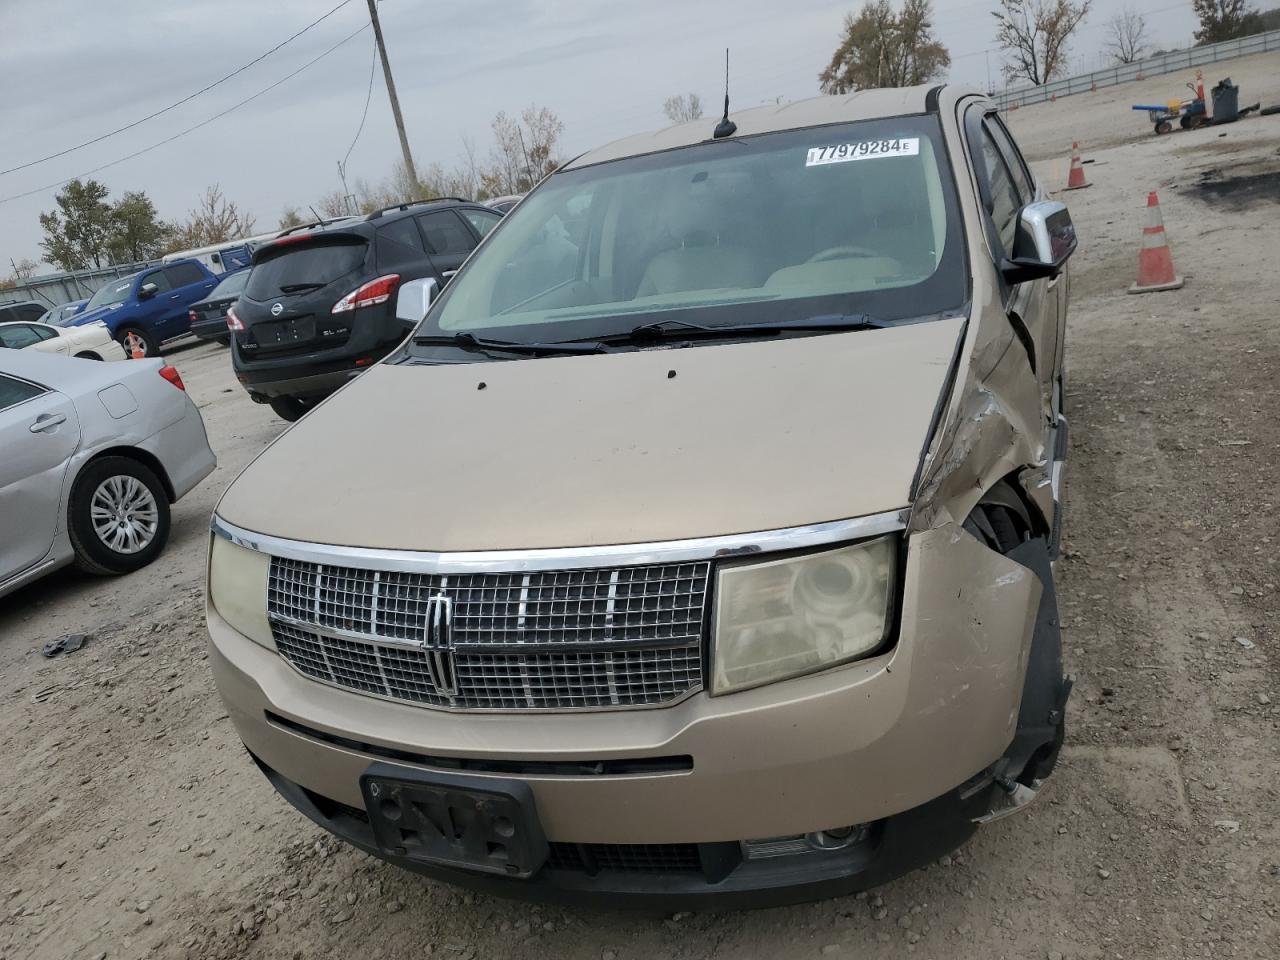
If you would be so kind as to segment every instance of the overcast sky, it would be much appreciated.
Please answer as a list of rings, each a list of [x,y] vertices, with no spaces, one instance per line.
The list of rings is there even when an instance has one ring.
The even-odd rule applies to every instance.
[[[379,10],[416,163],[455,163],[465,136],[487,154],[490,120],[499,109],[514,113],[531,103],[548,106],[563,119],[566,156],[620,136],[665,125],[660,105],[672,93],[697,91],[711,115],[722,97],[724,47],[732,48],[732,99],[738,107],[816,95],[816,77],[837,45],[842,17],[861,3],[820,0],[496,0],[385,0]],[[102,134],[180,99],[263,53],[338,3],[334,0],[0,0],[0,169],[7,169]],[[145,189],[165,219],[183,218],[207,185],[214,183],[257,217],[259,229],[272,229],[286,204],[302,207],[340,186],[336,166],[352,141],[364,106],[372,54],[372,34],[368,29],[313,66],[243,107],[169,144],[93,174],[117,196],[125,190]],[[171,136],[274,83],[350,34],[369,18],[365,0],[353,0],[327,20],[249,70],[172,111],[92,146],[0,177],[0,200],[75,177]],[[1000,53],[993,48],[995,0],[934,0],[936,33],[952,52],[951,81],[986,86],[988,71],[999,77]],[[1153,41],[1164,47],[1187,46],[1195,23],[1188,0],[1096,0],[1087,24],[1073,44],[1072,73],[1099,67],[1106,20],[1124,4],[1146,13]],[[349,178],[381,179],[390,172],[400,150],[379,69],[366,125],[349,161]],[[38,213],[54,208],[55,186],[0,205],[0,277],[9,273],[9,259],[40,258]]]

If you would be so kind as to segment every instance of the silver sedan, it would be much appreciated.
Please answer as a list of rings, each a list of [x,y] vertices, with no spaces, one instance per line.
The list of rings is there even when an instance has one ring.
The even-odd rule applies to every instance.
[[[169,533],[169,506],[193,488],[217,466],[199,411],[186,393],[178,372],[158,359],[110,364],[49,355],[29,350],[0,350],[0,551],[0,597],[39,576],[72,562],[94,574],[125,574],[147,565],[161,552]]]

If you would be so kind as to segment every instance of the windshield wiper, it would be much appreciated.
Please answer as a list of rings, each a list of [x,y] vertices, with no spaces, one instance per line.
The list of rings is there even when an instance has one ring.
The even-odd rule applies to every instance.
[[[423,346],[452,346],[464,349],[489,351],[493,350],[530,355],[555,354],[588,354],[602,352],[603,348],[600,343],[591,341],[534,343],[500,340],[478,337],[468,331],[450,335],[435,334],[414,336],[413,344]]]
[[[319,289],[327,285],[321,282],[298,282],[279,286],[279,291],[286,294],[306,291],[310,290]]]
[[[782,333],[792,331],[847,331],[883,329],[892,324],[863,314],[842,315],[833,314],[816,316],[797,320],[769,321],[720,325],[701,324],[679,320],[658,321],[637,326],[625,333],[596,338],[601,342],[611,344],[627,342],[696,336],[717,337],[732,337]]]

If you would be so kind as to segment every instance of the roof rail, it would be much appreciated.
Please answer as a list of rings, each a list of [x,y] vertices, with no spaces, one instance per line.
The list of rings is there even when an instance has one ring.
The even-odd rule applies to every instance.
[[[377,219],[390,212],[406,210],[413,206],[449,201],[463,203],[468,203],[473,201],[458,197],[436,197],[432,198],[413,200],[405,203],[393,205],[371,212],[365,219],[370,220]]]

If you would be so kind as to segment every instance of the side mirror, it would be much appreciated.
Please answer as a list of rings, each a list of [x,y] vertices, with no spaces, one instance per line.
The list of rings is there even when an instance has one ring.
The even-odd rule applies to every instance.
[[[1007,283],[1014,284],[1042,278],[1051,278],[1060,274],[1066,262],[1076,249],[1078,243],[1075,229],[1066,205],[1058,201],[1045,200],[1028,204],[1020,210],[1012,257],[1006,257],[1000,269]]]
[[[144,300],[154,297],[158,291],[158,285],[152,282],[149,282],[142,285],[139,290],[138,298]]]
[[[416,326],[425,316],[430,306],[437,296],[439,288],[434,276],[410,281],[400,286],[396,302],[396,318],[407,326]]]

